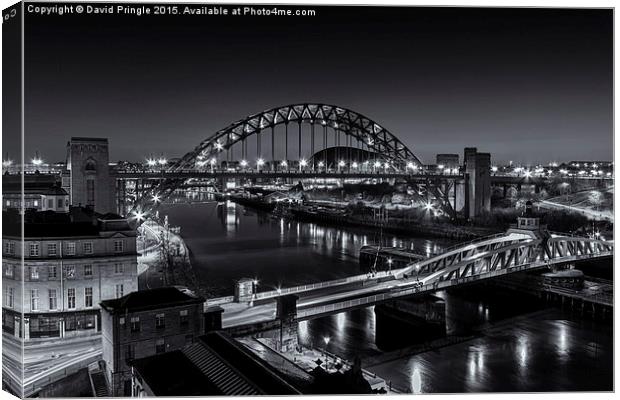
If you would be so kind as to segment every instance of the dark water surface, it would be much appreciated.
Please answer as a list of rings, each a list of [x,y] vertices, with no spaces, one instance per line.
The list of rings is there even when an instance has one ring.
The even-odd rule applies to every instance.
[[[549,308],[538,300],[509,293],[503,293],[474,286],[468,289],[437,293],[446,303],[446,329],[448,335],[466,335],[482,325],[491,326],[474,339],[419,354],[389,357],[394,351],[376,345],[404,336],[407,343],[407,332],[394,332],[377,325],[374,307],[360,309],[299,323],[299,340],[303,345],[325,348],[324,338],[329,337],[328,351],[351,360],[356,356],[361,357],[365,367],[391,382],[395,388],[414,393],[449,393],[460,392],[612,390],[613,372],[613,339],[611,323],[578,319],[566,312]],[[347,228],[327,227],[315,224],[283,220],[227,202],[219,204],[178,205],[162,209],[160,213],[168,215],[171,224],[181,226],[181,233],[192,253],[192,261],[200,281],[216,295],[232,295],[234,280],[243,277],[257,277],[260,281],[259,290],[338,278],[359,273],[358,252],[362,245],[382,242],[386,245],[404,246],[422,254],[436,253],[453,244],[450,240],[414,238],[402,238]],[[412,334],[410,345],[418,343]]]

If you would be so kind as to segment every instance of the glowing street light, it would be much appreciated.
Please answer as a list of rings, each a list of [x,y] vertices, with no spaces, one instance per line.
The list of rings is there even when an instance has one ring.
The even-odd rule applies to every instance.
[[[285,168],[289,165],[288,164],[286,160],[282,160],[280,164],[280,167],[281,165],[284,169]]]
[[[492,166],[491,169],[493,173],[494,171],[494,173],[498,171],[498,167],[496,166]]]
[[[525,170],[524,175],[526,178],[530,178],[532,175],[531,171],[529,170]]]
[[[305,159],[301,159],[299,163],[299,169],[301,172],[302,168],[303,168],[307,166],[307,161]]]
[[[157,160],[149,158],[148,160],[147,158],[147,164],[149,167],[153,167],[157,164]]]
[[[36,166],[40,166],[39,165],[43,164],[43,160],[41,159],[37,156],[30,161]]]
[[[152,200],[155,204],[156,203],[160,201],[160,196],[156,194],[154,196],[153,194]]]
[[[13,161],[9,159],[2,161],[2,163],[3,167],[7,168],[11,166],[13,163]]]
[[[380,168],[381,166],[381,162],[377,161],[374,163],[374,168],[377,169],[375,168]]]
[[[320,168],[323,168],[324,164],[323,161],[321,161],[318,163],[318,167]]]
[[[327,370],[328,357],[327,355],[328,345],[330,341],[330,337],[326,336],[323,339],[323,340],[325,344],[325,370]]]
[[[243,168],[247,167],[248,163],[245,159],[243,160],[241,160],[240,164]]]
[[[351,166],[355,169],[359,168],[358,167],[358,163],[357,162],[353,162]]]
[[[262,158],[258,158],[256,162],[257,168],[258,171],[264,164],[264,160]]]
[[[215,146],[216,150],[221,151],[223,150],[223,146],[219,141],[219,139],[214,145],[214,148]]]
[[[345,162],[342,160],[341,159],[338,163],[338,170],[340,173],[340,169],[345,166]]]
[[[133,219],[134,219],[138,222],[140,222],[145,219],[145,213],[144,213],[140,211],[134,211],[133,214]]]
[[[161,165],[162,166],[167,164],[168,160],[165,158],[163,157],[161,158],[157,161],[159,165]]]

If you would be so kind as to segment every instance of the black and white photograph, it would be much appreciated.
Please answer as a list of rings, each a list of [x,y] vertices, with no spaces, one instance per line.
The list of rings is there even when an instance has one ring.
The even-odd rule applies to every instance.
[[[614,387],[614,7],[599,7],[301,3],[25,2],[2,4],[2,390],[18,398],[357,395],[383,396],[502,393],[613,393]]]

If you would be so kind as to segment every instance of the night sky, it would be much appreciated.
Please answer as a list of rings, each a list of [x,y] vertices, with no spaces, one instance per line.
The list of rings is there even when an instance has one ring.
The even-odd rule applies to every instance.
[[[346,107],[372,118],[400,138],[423,162],[432,163],[436,153],[462,153],[465,146],[476,146],[482,151],[491,152],[494,162],[511,160],[524,163],[579,160],[611,160],[613,151],[612,68],[612,10],[608,10],[331,7],[316,7],[317,17],[99,16],[72,15],[39,17],[27,13],[25,33],[26,159],[38,150],[46,161],[64,161],[66,141],[72,136],[109,137],[112,160],[143,160],[150,152],[178,158],[212,133],[245,116],[277,106],[301,102],[320,102]]]

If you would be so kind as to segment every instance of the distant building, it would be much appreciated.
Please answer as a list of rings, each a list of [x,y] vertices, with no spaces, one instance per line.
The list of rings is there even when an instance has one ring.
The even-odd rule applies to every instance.
[[[70,187],[70,203],[74,206],[88,206],[101,213],[116,212],[117,208],[115,202],[115,181],[110,175],[108,140],[104,138],[95,138],[73,137],[67,145],[67,169],[69,173]]]
[[[472,218],[491,211],[491,180],[490,176],[491,164],[491,155],[488,153],[479,153],[476,148],[464,148],[464,166],[467,182],[465,186],[465,192],[466,204],[464,210],[466,218]]]
[[[203,333],[203,310],[205,299],[174,287],[164,287],[130,293],[122,297],[101,302],[103,358],[107,382],[112,396],[130,396],[132,388],[130,363],[134,360],[172,351],[192,343],[195,337]],[[166,373],[173,373],[166,367]]]
[[[460,166],[459,159],[459,154],[436,154],[436,161],[437,167],[441,166],[445,170],[449,169],[451,171],[458,170]]]
[[[2,181],[2,192],[3,194],[2,207],[3,212],[12,207],[21,211],[24,209],[32,209],[38,211],[44,211],[69,212],[69,194],[61,187],[61,183],[54,174],[34,174],[25,174],[23,182],[24,188],[23,192],[24,198],[24,205],[22,210],[22,175],[4,175]]]
[[[99,301],[122,296],[137,289],[137,268],[136,235],[125,219],[113,214],[100,215],[83,208],[72,208],[67,214],[50,211],[27,211],[24,216],[24,242],[21,237],[21,217],[16,210],[3,212],[3,286],[4,300],[2,308],[3,333],[22,338],[26,341],[42,338],[61,338],[93,333],[100,330]]]

